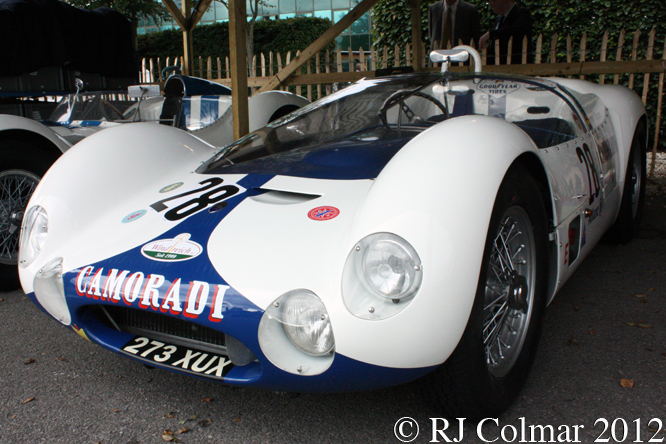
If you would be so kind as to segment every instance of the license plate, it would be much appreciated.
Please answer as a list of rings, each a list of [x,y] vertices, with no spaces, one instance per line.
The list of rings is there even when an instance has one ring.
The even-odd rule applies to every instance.
[[[179,371],[190,373],[209,378],[217,379],[221,379],[233,368],[233,364],[227,357],[185,347],[166,343],[140,336],[136,336],[122,347],[122,351],[146,361],[173,368]]]

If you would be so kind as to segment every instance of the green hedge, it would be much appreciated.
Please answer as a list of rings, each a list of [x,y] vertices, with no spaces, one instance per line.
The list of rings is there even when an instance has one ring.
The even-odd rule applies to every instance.
[[[303,50],[333,25],[329,19],[310,17],[299,17],[280,20],[261,20],[256,22],[254,33],[254,50],[255,54],[263,53],[267,55],[271,51],[285,55],[289,51]],[[229,29],[227,21],[208,25],[198,26],[193,30],[194,56],[225,58],[229,55]],[[139,35],[138,42],[139,57],[174,57],[183,55],[183,49],[182,32],[178,29]],[[335,44],[331,44],[328,48],[333,49]]]

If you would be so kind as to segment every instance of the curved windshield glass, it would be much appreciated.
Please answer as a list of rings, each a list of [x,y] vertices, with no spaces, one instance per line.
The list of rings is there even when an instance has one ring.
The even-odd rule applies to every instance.
[[[311,151],[363,143],[395,147],[395,141],[400,140],[402,145],[421,132],[445,120],[467,115],[482,115],[500,118],[519,126],[540,149],[557,145],[580,136],[583,129],[582,120],[566,95],[556,83],[546,80],[483,74],[456,76],[448,74],[407,75],[363,80],[296,111],[244,137],[224,148],[198,170],[202,173],[216,173],[233,165],[276,156],[296,159]]]
[[[129,98],[126,93],[102,92],[95,92],[93,93],[87,93],[71,94],[63,97],[50,117],[50,121],[56,123],[65,124],[75,121],[106,121],[113,122],[127,119],[124,114],[130,106],[137,102]]]

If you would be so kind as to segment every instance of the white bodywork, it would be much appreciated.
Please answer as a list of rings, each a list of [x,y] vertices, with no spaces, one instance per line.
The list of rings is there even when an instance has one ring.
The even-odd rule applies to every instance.
[[[465,328],[474,299],[489,222],[497,192],[507,170],[519,159],[545,179],[551,225],[550,299],[617,218],[633,134],[644,111],[640,100],[623,88],[563,79],[551,79],[585,95],[592,92],[600,100],[583,103],[591,122],[581,122],[585,136],[542,150],[517,126],[497,118],[478,115],[463,116],[434,125],[408,142],[386,165],[376,179],[338,180],[275,176],[262,189],[312,196],[307,199],[291,199],[269,193],[242,201],[214,230],[205,248],[212,264],[232,287],[264,311],[283,293],[304,287],[320,297],[328,311],[335,334],[335,352],[374,365],[398,368],[419,368],[442,364],[455,348]],[[65,272],[120,254],[173,228],[174,224],[151,210],[133,224],[120,225],[121,218],[160,199],[159,190],[172,183],[183,182],[185,188],[197,184],[203,177],[193,171],[227,139],[209,136],[214,129],[228,127],[217,134],[231,134],[228,115],[210,127],[189,134],[171,128],[143,123],[126,125],[94,135],[65,154],[43,179],[29,204],[43,206],[49,214],[49,237],[36,261],[19,272],[25,293],[33,292],[33,279],[42,266],[56,257],[62,257]],[[341,279],[346,258],[360,239],[375,232],[395,233],[415,248],[423,265],[423,282],[418,294],[405,310],[387,319],[368,321],[352,315],[342,301]],[[574,262],[567,262],[568,225],[579,216],[583,222],[585,240]],[[590,205],[586,166],[576,152],[586,145],[599,175],[599,198]],[[278,93],[254,97],[253,121],[266,121],[271,107],[285,99]],[[310,208],[331,204],[340,209],[340,216],[326,223],[314,222],[303,216]],[[237,183],[244,175],[224,175],[225,183]],[[602,142],[611,155],[600,152]],[[270,206],[271,219],[264,219]]]

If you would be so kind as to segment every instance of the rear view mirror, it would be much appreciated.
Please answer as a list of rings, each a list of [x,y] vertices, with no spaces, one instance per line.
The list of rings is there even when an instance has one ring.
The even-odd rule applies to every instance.
[[[431,61],[435,63],[442,63],[442,67],[441,71],[445,72],[449,71],[450,63],[453,62],[466,62],[471,55],[474,61],[474,69],[476,73],[481,73],[481,58],[477,50],[468,45],[460,45],[450,50],[437,50],[431,51],[430,56]]]

